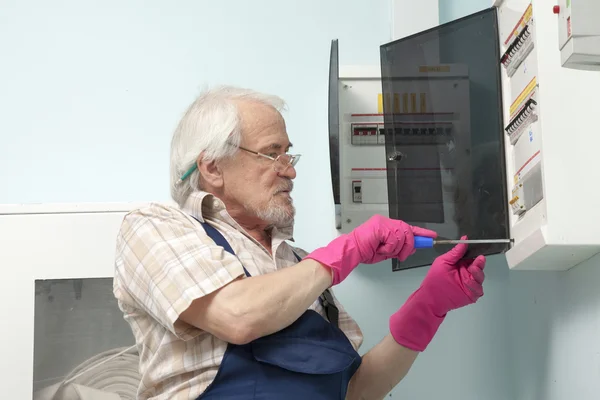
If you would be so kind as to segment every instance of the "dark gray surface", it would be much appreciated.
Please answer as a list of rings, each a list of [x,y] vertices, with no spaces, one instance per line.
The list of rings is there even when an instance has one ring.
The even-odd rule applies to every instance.
[[[458,227],[459,234],[474,239],[509,238],[507,184],[505,167],[504,132],[500,78],[500,59],[496,10],[491,8],[449,23],[381,46],[382,80],[384,99],[399,91],[396,71],[433,63],[446,64],[461,64],[468,68],[469,101],[464,107],[470,109],[469,131],[453,131],[444,137],[462,146],[452,153],[445,150],[446,146],[436,143],[426,146],[415,146],[410,135],[399,134],[393,127],[404,116],[395,114],[384,101],[386,140],[386,154],[402,153],[407,155],[401,162],[388,162],[388,189],[390,217],[403,220],[418,226],[435,228],[440,223]],[[422,250],[401,264],[395,260],[392,267],[396,270],[430,265],[438,255],[451,248],[438,245],[435,249]],[[481,254],[488,255],[501,253],[509,249],[507,244],[470,245],[466,257],[470,258]],[[435,170],[416,173],[405,167],[407,160],[426,161],[428,165],[436,165],[445,158],[444,165],[454,166],[453,169]],[[451,182],[443,189],[451,194],[452,207],[446,207],[441,195],[442,174],[451,175]],[[430,84],[427,99],[441,98],[442,94],[435,91],[435,86]],[[452,215],[444,215],[448,210],[454,210]],[[439,113],[447,110],[431,110]]]
[[[62,380],[73,369],[81,363],[97,354],[114,348],[133,345],[135,341],[133,335],[118,306],[113,294],[113,278],[90,278],[84,279],[39,280],[35,281],[34,375],[33,390],[35,391]]]

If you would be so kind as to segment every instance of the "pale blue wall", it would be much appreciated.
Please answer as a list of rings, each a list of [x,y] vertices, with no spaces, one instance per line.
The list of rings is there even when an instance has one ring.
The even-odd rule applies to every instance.
[[[440,23],[445,23],[453,20],[481,10],[485,8],[491,7],[492,0],[439,0],[439,7]]]
[[[477,304],[449,313],[429,348],[419,356],[411,371],[393,392],[393,398],[402,399],[486,400],[512,400],[508,348],[508,269],[503,256],[489,257],[486,267],[485,295]],[[365,351],[386,335],[388,318],[420,284],[428,269],[424,268],[392,273],[389,262],[371,266],[362,266],[335,290],[352,315],[357,318],[365,334]]]
[[[235,84],[278,94],[289,102],[287,117],[288,130],[298,152],[304,155],[298,169],[295,197],[298,208],[298,238],[309,249],[331,239],[331,229],[314,229],[314,219],[324,219],[323,225],[332,226],[334,213],[331,197],[328,151],[327,100],[330,41],[337,37],[340,42],[340,64],[371,64],[379,61],[379,45],[389,40],[391,33],[391,0],[281,1],[274,0],[168,1],[164,0],[132,1],[110,0],[99,2],[29,0],[9,2],[0,14],[0,45],[3,60],[0,64],[0,203],[157,201],[169,199],[168,164],[170,138],[178,119],[205,84]]]
[[[168,146],[172,130],[182,112],[203,84],[223,83],[238,84],[283,95],[289,103],[288,127],[296,148],[303,153],[295,194],[298,211],[297,243],[309,250],[330,241],[333,210],[330,191],[327,140],[327,77],[330,39],[340,38],[342,64],[377,64],[379,45],[390,40],[390,1],[233,1],[107,1],[95,4],[66,0],[50,3],[33,0],[9,2],[0,15],[0,47],[4,61],[0,65],[0,136],[0,203],[142,201],[168,199]],[[398,399],[527,400],[590,399],[600,391],[598,375],[598,344],[592,338],[600,325],[598,258],[568,273],[509,273],[502,256],[489,259],[484,298],[476,305],[450,314],[429,349],[419,357],[412,371],[392,395]],[[365,352],[387,333],[387,319],[419,285],[427,268],[392,273],[389,262],[361,267],[335,291],[365,332]],[[490,1],[440,0],[441,23],[488,6]],[[587,387],[576,384],[578,380],[596,377]],[[548,299],[551,293],[559,293],[564,302]],[[585,340],[581,346],[574,344],[574,338]],[[569,391],[573,381],[577,390]]]
[[[598,288],[600,281],[600,254],[566,272],[510,272],[508,290],[510,301],[510,357],[511,381],[515,391],[513,400],[563,400],[567,399],[588,400],[597,400],[600,396],[600,292]]]
[[[299,165],[295,196],[298,212],[296,241],[308,251],[331,240],[333,219],[327,139],[327,86],[330,39],[340,38],[340,64],[378,64],[379,45],[391,39],[391,0],[282,1],[270,0],[241,1],[108,1],[92,3],[69,0],[48,3],[41,0],[9,1],[0,16],[0,47],[4,61],[0,65],[0,138],[0,203],[106,202],[168,200],[168,152],[171,133],[182,112],[204,84],[224,83],[242,85],[279,94],[288,101],[290,110],[286,116],[290,135],[303,159]],[[507,312],[506,285],[508,274],[500,256],[489,261],[485,297],[476,305],[450,314],[429,349],[419,357],[411,373],[393,393],[394,398],[485,400],[508,400]],[[420,284],[428,268],[392,273],[390,262],[361,267],[335,291],[365,332],[364,353],[388,333],[388,318]]]
[[[330,39],[340,38],[340,61],[345,64],[368,64],[378,61],[379,46],[390,38],[390,0],[366,1],[286,1],[264,0],[177,1],[151,0],[85,2],[70,0],[47,2],[42,0],[16,1],[4,1],[0,15],[0,46],[3,60],[0,64],[0,130],[3,140],[0,149],[0,203],[129,201],[168,199],[168,148],[171,133],[178,118],[204,84],[226,83],[244,85],[281,95],[290,103],[289,130],[299,151],[305,154],[298,180],[301,187],[326,187],[327,175],[319,162],[327,153],[327,84]]]

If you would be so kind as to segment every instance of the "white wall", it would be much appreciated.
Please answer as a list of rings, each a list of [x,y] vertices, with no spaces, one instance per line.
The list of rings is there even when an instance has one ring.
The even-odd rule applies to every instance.
[[[96,352],[126,345],[132,341],[123,334],[123,320],[119,324],[114,318],[114,307],[116,302],[107,301],[111,291],[102,293],[96,284],[89,281],[84,282],[80,298],[74,300],[70,295],[61,292],[58,284],[50,294],[53,298],[52,304],[44,304],[44,297],[35,296],[35,280],[51,280],[55,279],[112,277],[115,244],[114,240],[125,211],[131,209],[132,205],[121,205],[108,212],[108,205],[101,206],[106,212],[98,212],[98,208],[90,207],[73,214],[74,207],[66,206],[60,207],[31,206],[27,207],[29,214],[8,214],[16,209],[0,205],[0,264],[5,272],[5,284],[0,294],[0,317],[4,328],[0,342],[0,369],[3,373],[1,381],[3,398],[12,399],[30,399],[33,386],[34,356],[35,349],[36,388],[44,387],[59,380],[60,375],[72,370]],[[47,336],[43,341],[33,329],[35,322],[43,325],[42,330]],[[102,338],[93,337],[100,332],[111,332]],[[37,305],[38,312],[46,312],[45,318],[34,314]],[[57,349],[64,349],[66,354],[59,354]],[[62,327],[63,337],[58,336]],[[57,212],[47,213],[53,208]],[[55,341],[55,348],[49,347]],[[40,347],[34,349],[34,342]]]

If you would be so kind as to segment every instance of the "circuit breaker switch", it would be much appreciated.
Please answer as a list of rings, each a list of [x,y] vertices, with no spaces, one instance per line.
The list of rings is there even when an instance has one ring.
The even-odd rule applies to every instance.
[[[505,129],[506,132],[509,136],[511,144],[515,144],[524,131],[532,124],[538,120],[538,116],[536,111],[537,105],[536,100],[532,97],[527,101]]]
[[[513,214],[519,215],[525,212],[526,210],[524,199],[524,192],[522,183],[518,183],[512,190],[512,199],[509,201]]]
[[[362,181],[353,181],[352,184],[352,195],[353,203],[362,203]]]
[[[523,60],[525,60],[534,47],[534,42],[531,36],[533,21],[532,15],[529,8],[520,22],[521,29],[519,30],[515,27],[516,36],[511,36],[514,38],[501,58],[501,63],[506,69],[509,78],[513,76],[521,64]]]

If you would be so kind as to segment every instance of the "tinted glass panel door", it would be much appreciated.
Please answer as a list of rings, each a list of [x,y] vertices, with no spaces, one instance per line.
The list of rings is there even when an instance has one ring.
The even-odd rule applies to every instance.
[[[458,238],[465,234],[471,239],[509,238],[508,220],[507,183],[505,170],[499,49],[496,10],[492,8],[406,38],[381,46],[382,83],[390,217],[435,230],[443,238]],[[433,249],[421,249],[404,263],[393,262],[394,270],[428,265],[440,254],[449,250],[451,246],[437,246]],[[467,257],[500,253],[509,247],[504,244],[470,245]]]

